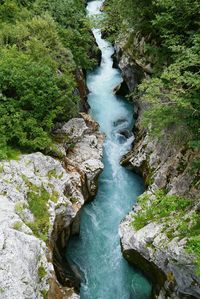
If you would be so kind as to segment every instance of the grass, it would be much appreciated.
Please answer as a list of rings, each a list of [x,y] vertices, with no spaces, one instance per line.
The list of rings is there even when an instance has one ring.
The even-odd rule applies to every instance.
[[[43,265],[41,265],[38,269],[38,276],[40,280],[40,281],[45,277],[47,273]],[[43,289],[41,292],[44,299],[46,299],[48,294],[48,290]]]
[[[52,190],[52,193],[49,193],[43,186],[39,187],[30,182],[28,178],[24,175],[22,175],[22,178],[25,183],[29,189],[29,191],[27,194],[28,207],[34,216],[34,222],[26,222],[26,224],[30,227],[33,232],[35,236],[41,239],[46,242],[48,238],[48,233],[50,224],[49,220],[48,201],[49,200],[53,201],[56,204],[59,198],[59,194],[57,191],[53,190],[54,186],[53,184],[49,184],[49,186]],[[19,214],[23,211],[24,207],[25,206],[21,203],[17,203],[15,207],[16,212]],[[54,177],[55,173],[55,170],[53,170],[48,172],[48,178]]]
[[[35,187],[33,191],[29,191],[27,195],[29,207],[30,211],[31,211],[35,218],[35,222],[29,222],[28,225],[32,230],[35,235],[44,241],[47,241],[48,235],[47,237],[50,223],[49,222],[49,213],[47,203],[50,198],[50,196],[48,192],[44,189],[44,187],[41,188],[37,187],[37,192]]]
[[[192,201],[189,199],[173,195],[166,195],[165,191],[161,190],[157,190],[154,195],[156,197],[152,199],[152,195],[145,194],[139,197],[138,203],[141,207],[141,210],[134,214],[133,217],[132,226],[137,230],[141,229],[149,223],[152,222],[162,223],[164,227],[163,230],[169,239],[171,240],[176,237],[180,239],[187,238],[185,250],[191,254],[195,257],[196,266],[197,266],[196,274],[200,276],[200,218],[199,213],[195,209],[192,213],[193,206]]]
[[[186,248],[187,251],[195,256],[197,271],[196,269],[196,273],[199,277],[200,275],[200,234],[199,236],[195,236],[189,239],[187,243]]]
[[[24,202],[17,202],[15,205],[15,212],[20,215],[25,208],[26,206]]]
[[[54,190],[52,193],[50,198],[52,202],[53,201],[55,203],[57,203],[59,198],[59,193],[58,192]]]
[[[0,293],[1,295],[4,291],[4,289],[0,287]]]
[[[56,170],[54,169],[53,169],[49,171],[47,175],[49,179],[50,179],[54,177],[56,178],[57,176]]]
[[[140,229],[149,223],[149,222],[154,221],[158,222],[159,220],[163,218],[167,218],[169,216],[174,212],[177,214],[184,214],[184,212],[191,204],[191,200],[173,195],[166,195],[164,191],[162,190],[158,190],[155,194],[155,198],[150,204],[150,196],[147,194],[140,196],[138,202],[139,204],[142,208],[139,212],[134,215],[134,218],[132,223],[134,227],[138,230]]]
[[[46,299],[48,295],[48,291],[44,289],[43,291],[42,289],[42,295],[44,299]]]
[[[0,160],[19,160],[20,156],[21,153],[19,149],[12,148],[7,146],[6,149],[7,150],[0,148]]]
[[[43,266],[42,264],[38,269],[38,276],[41,281],[46,275],[46,271],[44,267]]]
[[[74,197],[70,197],[70,200],[72,204],[74,204],[78,202],[79,200],[79,199]]]
[[[2,165],[0,165],[0,173],[2,173],[4,169],[4,166]]]
[[[17,221],[13,224],[12,228],[13,226],[13,229],[20,231],[22,227],[22,222],[21,221]]]

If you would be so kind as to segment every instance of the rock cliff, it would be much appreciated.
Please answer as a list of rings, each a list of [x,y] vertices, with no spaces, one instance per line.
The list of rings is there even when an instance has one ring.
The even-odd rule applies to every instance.
[[[135,134],[135,141],[132,150],[122,158],[121,164],[128,167],[143,176],[148,188],[144,197],[148,198],[143,205],[139,203],[127,217],[121,223],[119,232],[121,238],[122,250],[125,257],[129,261],[138,267],[146,273],[154,283],[153,297],[161,299],[168,298],[200,298],[200,279],[197,272],[196,261],[196,257],[188,248],[188,242],[191,231],[188,227],[198,226],[199,220],[193,220],[199,218],[199,199],[200,189],[199,174],[192,168],[192,164],[200,154],[181,145],[181,142],[170,142],[169,135],[173,135],[173,132],[167,132],[161,139],[151,138],[148,134],[148,130],[141,128],[140,122],[140,118],[143,112],[147,107],[138,99],[134,101],[135,109],[135,114],[137,118],[134,130]],[[125,82],[132,93],[143,77],[148,76],[147,68],[136,60],[125,50],[121,44],[117,44],[115,48],[117,60]],[[164,190],[167,199],[175,195],[175,199],[181,197],[190,200],[189,206],[177,213],[173,211],[165,217],[158,216],[154,210],[150,219],[148,214],[155,205],[155,201],[160,203],[155,194],[159,190]],[[148,218],[138,228],[134,227],[134,220],[144,215]],[[185,224],[185,231],[182,229]]]
[[[62,159],[56,159],[38,152],[33,154],[21,155],[18,160],[4,161],[0,163],[0,264],[0,298],[5,299],[31,299],[50,298],[54,299],[67,298],[80,298],[74,292],[74,288],[78,288],[78,283],[65,259],[65,249],[69,235],[78,232],[78,214],[85,201],[92,199],[97,190],[97,178],[103,168],[101,161],[102,153],[103,136],[98,131],[98,125],[88,116],[82,113],[82,118],[73,119],[58,128],[54,134],[66,141],[57,146],[62,155]]]

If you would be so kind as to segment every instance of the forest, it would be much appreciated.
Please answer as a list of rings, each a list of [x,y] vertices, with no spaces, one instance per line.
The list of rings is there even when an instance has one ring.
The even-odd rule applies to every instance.
[[[28,150],[43,150],[52,144],[51,130],[55,122],[69,119],[77,114],[79,100],[74,91],[76,87],[76,81],[74,75],[75,69],[79,67],[85,70],[89,69],[95,64],[89,55],[92,39],[89,29],[89,23],[85,16],[85,5],[84,1],[38,0],[34,1],[18,0],[3,0],[0,6],[0,70],[0,112],[2,116],[0,120],[0,159],[15,155],[15,149]],[[139,85],[133,96],[142,98],[143,101],[150,103],[151,108],[146,111],[143,117],[143,124],[145,128],[151,122],[150,132],[155,135],[168,134],[174,136],[173,142],[184,143],[191,148],[200,149],[200,103],[199,99],[200,87],[200,20],[200,2],[195,0],[172,1],[156,0],[141,1],[137,0],[106,0],[107,17],[104,21],[112,41],[121,33],[127,33],[127,45],[133,52],[134,57],[144,56],[152,67],[152,74]],[[131,46],[136,38],[139,42],[142,38],[145,40],[142,46],[142,53],[137,53],[137,49]],[[200,162],[196,160],[196,166],[199,167]]]
[[[19,151],[28,152],[39,150],[43,151],[47,148],[51,146],[52,142],[51,130],[57,121],[66,121],[77,114],[79,105],[79,97],[75,91],[76,87],[75,72],[76,68],[81,68],[85,70],[89,69],[94,65],[94,61],[89,56],[89,51],[94,43],[89,29],[89,25],[85,15],[85,3],[81,0],[74,0],[70,1],[64,0],[38,0],[34,1],[18,0],[7,0],[1,1],[0,8],[0,116],[0,159],[12,158],[16,157]]]

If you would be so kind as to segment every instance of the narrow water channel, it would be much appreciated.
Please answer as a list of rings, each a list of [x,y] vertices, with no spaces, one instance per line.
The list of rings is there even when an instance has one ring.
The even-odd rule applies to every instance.
[[[100,124],[100,128],[106,135],[106,139],[104,145],[104,170],[100,177],[98,194],[92,203],[87,204],[82,210],[81,217],[81,225],[80,236],[72,237],[69,242],[67,250],[67,258],[70,263],[77,266],[84,277],[81,286],[80,294],[82,299],[146,299],[150,298],[151,287],[149,283],[142,274],[129,265],[123,257],[122,257],[118,232],[119,223],[123,218],[131,209],[138,195],[142,193],[144,189],[143,181],[132,172],[120,166],[119,162],[122,155],[129,150],[133,141],[133,137],[131,131],[133,124],[133,106],[124,99],[113,96],[113,88],[122,80],[119,70],[112,68],[112,60],[113,48],[111,44],[101,38],[101,31],[95,28],[93,31],[99,47],[102,52],[102,61],[100,66],[93,72],[87,75],[87,84],[90,91],[88,100],[91,108],[90,112],[94,119]],[[93,15],[99,13],[103,1],[90,1],[87,6],[88,14]]]

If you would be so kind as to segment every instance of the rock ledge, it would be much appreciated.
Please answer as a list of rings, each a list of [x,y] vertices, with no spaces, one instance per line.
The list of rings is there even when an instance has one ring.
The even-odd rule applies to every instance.
[[[19,160],[4,161],[0,163],[0,265],[0,299],[40,299],[44,298],[55,299],[76,299],[80,297],[74,291],[74,284],[70,280],[70,274],[64,255],[66,244],[70,234],[78,232],[78,228],[73,223],[84,202],[93,198],[97,190],[97,178],[103,168],[101,161],[102,155],[103,137],[98,131],[98,125],[88,116],[83,113],[82,118],[72,119],[60,129],[64,134],[68,135],[65,142],[59,145],[63,156],[62,161],[56,159],[38,152],[32,154],[20,156]],[[45,224],[39,224],[38,212],[32,203],[32,199],[45,200],[49,210],[44,212],[48,217]],[[46,242],[43,241],[44,226],[47,226]]]

